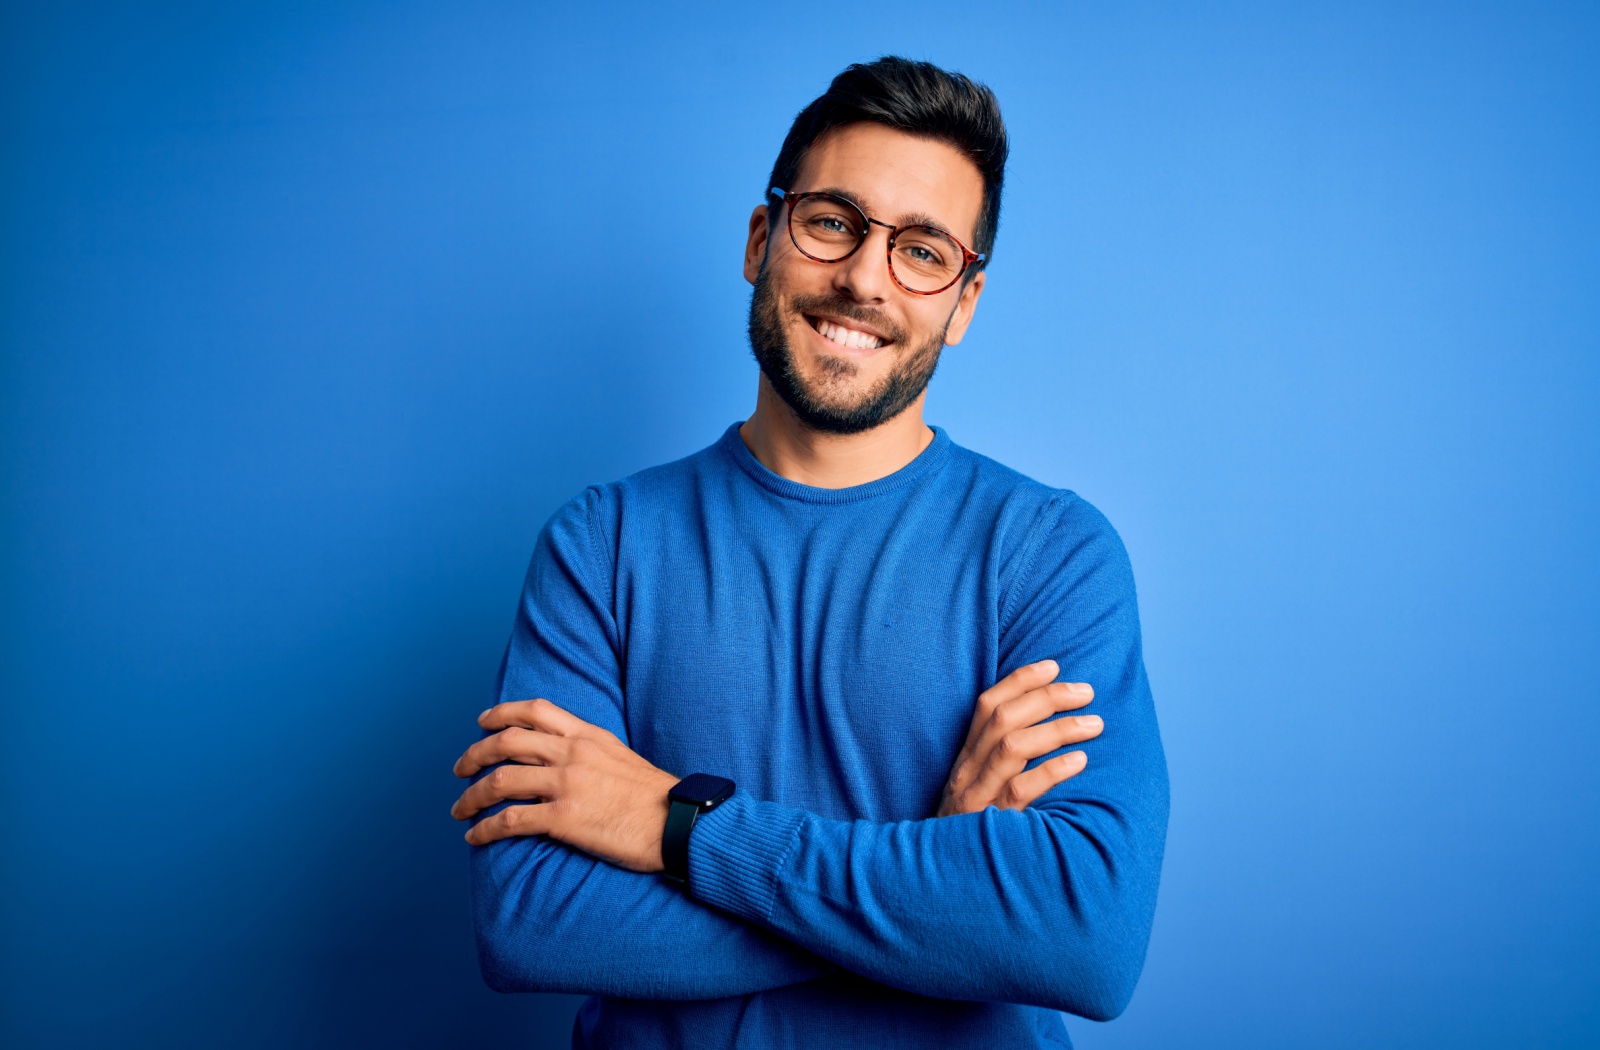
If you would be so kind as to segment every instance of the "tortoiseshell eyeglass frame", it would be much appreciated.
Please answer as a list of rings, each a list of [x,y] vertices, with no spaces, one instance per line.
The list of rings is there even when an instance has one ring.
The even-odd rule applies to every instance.
[[[951,233],[943,229],[925,224],[911,224],[899,227],[868,217],[860,207],[837,194],[817,192],[795,193],[771,186],[768,193],[782,200],[786,206],[785,225],[795,249],[807,258],[824,264],[841,262],[855,254],[866,241],[870,225],[877,225],[889,230],[886,257],[889,274],[898,287],[910,294],[927,296],[940,294],[956,284],[974,264],[982,264],[986,259],[986,255],[974,252]],[[909,229],[931,230],[952,241],[964,253],[962,266],[947,284],[930,292],[907,287],[898,277],[893,264],[893,252],[897,237]],[[848,252],[836,259],[823,259],[808,252],[800,246],[792,226],[793,209],[798,203],[808,199],[824,199],[838,202],[859,214],[863,221],[856,245]]]

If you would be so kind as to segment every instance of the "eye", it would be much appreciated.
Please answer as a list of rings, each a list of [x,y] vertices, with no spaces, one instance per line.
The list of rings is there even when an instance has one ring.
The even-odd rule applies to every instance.
[[[805,197],[795,205],[791,214],[792,228],[799,234],[830,246],[829,251],[852,243],[861,236],[862,219],[846,202],[829,196]]]
[[[858,222],[846,215],[835,212],[819,212],[802,217],[803,228],[808,236],[839,243],[852,241],[858,237]]]
[[[895,254],[907,264],[928,271],[941,270],[947,268],[955,257],[954,247],[946,238],[934,231],[918,229],[909,230],[898,239],[895,246]]]

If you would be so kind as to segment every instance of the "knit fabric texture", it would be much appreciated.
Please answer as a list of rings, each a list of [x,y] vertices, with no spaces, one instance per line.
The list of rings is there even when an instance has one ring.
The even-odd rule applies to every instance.
[[[1038,1047],[1070,1045],[1061,1012],[1107,1020],[1125,1009],[1143,964],[1156,898],[1169,807],[1166,767],[1142,657],[1133,578],[1120,537],[1095,509],[1071,492],[1049,488],[953,443],[943,429],[913,462],[881,480],[841,490],[806,487],[769,471],[748,451],[734,425],[707,450],[581,494],[556,513],[538,538],[497,687],[500,701],[543,697],[617,735],[662,770],[730,776],[739,789],[692,832],[688,892],[659,876],[624,871],[545,838],[508,839],[471,851],[474,914],[483,975],[496,990],[590,993],[573,1034],[577,1047]],[[1059,661],[1062,680],[1090,682],[1105,733],[1084,745],[1088,768],[1024,809],[933,817],[981,692],[1018,667],[1047,657]]]

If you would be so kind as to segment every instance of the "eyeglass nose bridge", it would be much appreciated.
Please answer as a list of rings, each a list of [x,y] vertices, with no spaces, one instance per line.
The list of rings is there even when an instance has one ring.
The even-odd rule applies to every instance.
[[[865,244],[870,234],[870,225],[877,225],[888,230],[888,247],[892,252],[897,236],[901,232],[901,228],[885,222],[868,217],[863,214],[867,224],[863,229],[858,244],[858,248]]]

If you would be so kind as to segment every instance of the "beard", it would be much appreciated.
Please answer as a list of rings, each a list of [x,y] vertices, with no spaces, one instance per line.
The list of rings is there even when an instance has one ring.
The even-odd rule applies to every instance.
[[[817,362],[823,378],[813,387],[799,372],[779,314],[776,296],[764,266],[753,288],[748,326],[752,353],[772,388],[804,424],[815,430],[837,434],[855,434],[875,428],[901,414],[923,393],[937,368],[948,324],[929,340],[902,353],[889,375],[866,392],[850,400],[826,397],[827,387],[844,388],[861,371],[857,364],[842,357],[822,356]],[[796,296],[791,304],[797,313],[822,313],[866,323],[887,335],[896,348],[907,347],[907,333],[878,314],[865,310],[836,292],[828,295]]]

